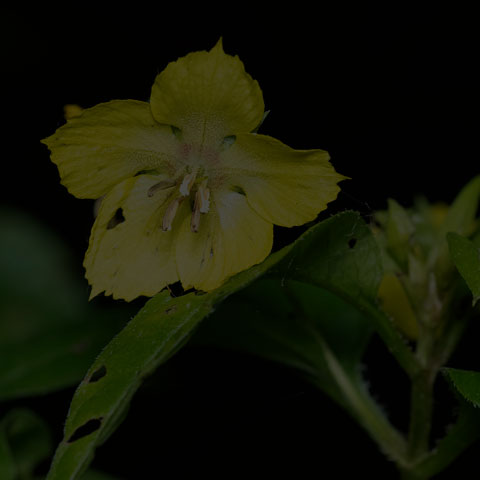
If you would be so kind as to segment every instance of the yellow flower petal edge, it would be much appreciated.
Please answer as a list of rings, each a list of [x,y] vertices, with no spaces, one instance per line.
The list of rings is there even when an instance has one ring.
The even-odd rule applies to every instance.
[[[142,170],[157,169],[162,172],[172,170],[178,146],[176,139],[170,127],[158,125],[153,117],[148,103],[132,100],[117,100],[95,106],[84,110],[80,115],[71,118],[51,136],[41,141],[51,150],[51,159],[58,166],[62,184],[66,186],[70,193],[79,198],[90,198],[95,199],[105,194],[119,182],[133,176]]]
[[[289,227],[303,224],[316,218],[319,212],[325,209],[328,203],[335,199],[340,189],[336,183],[347,178],[337,173],[329,162],[329,154],[322,150],[295,150],[269,136],[253,134],[241,134],[236,136],[235,143],[222,155],[221,168],[232,187],[244,192],[252,208],[266,220],[277,225]]]
[[[273,239],[273,225],[294,226],[313,220],[338,194],[338,182],[346,178],[336,173],[329,161],[329,154],[322,150],[295,150],[270,137],[251,133],[262,120],[264,107],[262,94],[257,82],[246,73],[240,59],[225,54],[220,41],[212,50],[192,53],[168,65],[155,81],[150,104],[131,100],[112,101],[81,111],[79,116],[70,116],[66,124],[43,142],[50,148],[52,161],[58,165],[62,183],[77,197],[98,199],[100,207],[92,231],[84,263],[87,278],[92,287],[91,298],[101,293],[129,301],[141,295],[152,296],[170,284],[180,280],[184,288],[195,288],[208,291],[218,287],[231,276],[264,260],[271,250]]]
[[[149,195],[149,191],[162,180],[159,176],[141,175],[121,182],[103,199],[91,233],[90,242],[84,263],[87,278],[92,287],[91,298],[104,291],[108,295],[129,301],[141,295],[152,296],[169,284],[178,280],[174,254],[173,233],[162,231],[160,223],[174,188],[161,189],[153,195]],[[176,220],[181,222],[181,216]]]
[[[243,132],[250,132],[258,126],[262,119],[264,111],[263,95],[257,81],[245,72],[244,66],[238,57],[225,54],[221,40],[209,51],[194,52],[168,65],[165,70],[158,75],[153,86],[150,100],[153,115],[158,122],[176,126],[182,131],[187,141],[199,142],[204,141],[210,144],[218,143],[226,136]]]

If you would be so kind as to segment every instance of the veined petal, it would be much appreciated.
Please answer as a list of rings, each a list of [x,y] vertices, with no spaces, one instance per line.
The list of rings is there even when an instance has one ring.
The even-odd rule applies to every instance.
[[[257,81],[253,80],[245,71],[244,66],[238,57],[225,54],[220,40],[211,51],[193,52],[168,65],[157,77],[152,89],[151,100],[152,113],[158,122],[175,126],[181,130],[185,141],[201,144],[205,142],[212,144],[217,143],[226,136],[241,132],[250,132],[260,123],[264,110],[263,96]]]
[[[236,136],[236,141],[229,149],[222,153],[218,168],[220,174],[231,188],[245,193],[250,206],[266,220],[277,225],[289,227],[303,224],[316,218],[319,212],[326,209],[328,203],[336,198],[339,191],[338,182],[347,178],[337,173],[329,162],[329,153],[321,150],[295,150],[269,136],[250,134],[241,134]]]
[[[152,296],[167,285],[178,280],[173,251],[173,233],[162,231],[162,218],[170,200],[175,192],[175,188],[157,189],[153,195],[148,195],[156,185],[163,180],[161,176],[141,175],[122,182],[111,190],[102,201],[100,209],[92,230],[89,247],[85,259],[86,276],[92,286],[91,298],[104,291],[106,295],[113,294],[113,298],[121,298],[129,301],[141,295]]]
[[[244,195],[229,191],[221,191],[212,196],[209,213],[201,215],[198,232],[192,232],[190,221],[188,217],[183,220],[175,239],[176,251],[176,259],[179,276],[184,288],[194,287],[201,290],[209,291],[219,286],[229,277],[262,261],[269,253],[272,247],[273,237],[273,225],[262,218],[253,211],[248,204]]]
[[[148,103],[131,100],[117,100],[95,106],[84,110],[80,116],[72,118],[52,135],[42,141],[51,149],[51,159],[58,166],[62,182],[72,194],[80,198],[98,198],[108,192],[113,186],[143,170],[156,169],[162,173],[173,169],[178,142],[170,128],[159,124],[154,120]]]

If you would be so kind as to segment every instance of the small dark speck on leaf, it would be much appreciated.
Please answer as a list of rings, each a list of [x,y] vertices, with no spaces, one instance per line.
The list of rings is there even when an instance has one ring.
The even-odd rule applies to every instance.
[[[73,434],[69,439],[67,443],[72,443],[84,437],[93,433],[101,427],[101,423],[103,419],[102,417],[97,419],[92,419],[88,421],[82,426],[77,428]]]
[[[348,245],[350,249],[354,248],[357,242],[357,239],[356,238],[352,238],[348,241]]]
[[[165,310],[165,313],[168,314],[173,313],[175,312],[177,308],[176,305],[174,305],[170,307]]]

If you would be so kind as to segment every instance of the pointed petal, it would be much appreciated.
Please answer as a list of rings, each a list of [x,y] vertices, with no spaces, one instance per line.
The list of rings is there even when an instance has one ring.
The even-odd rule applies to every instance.
[[[152,89],[151,100],[152,113],[158,122],[175,126],[182,130],[184,141],[202,144],[204,142],[217,143],[227,136],[235,133],[252,131],[262,120],[264,109],[263,97],[259,85],[245,71],[243,63],[238,58],[225,54],[220,40],[212,50],[191,53],[168,65],[157,77]]]
[[[42,141],[51,151],[51,159],[58,166],[62,182],[72,194],[80,198],[98,198],[106,193],[119,182],[134,175],[140,171],[150,169],[157,169],[162,173],[171,170],[179,144],[170,128],[157,124],[153,118],[148,103],[131,100],[116,100],[84,110],[80,116],[72,118],[52,135]]]
[[[173,233],[163,231],[161,227],[163,215],[171,198],[175,191],[173,187],[155,191],[154,195],[149,195],[149,190],[161,181],[162,177],[150,175],[141,175],[122,182],[113,189],[103,200],[91,234],[89,247],[85,259],[86,276],[92,286],[91,299],[103,291],[108,295],[129,301],[141,295],[152,296],[167,285],[178,280],[172,245]]]
[[[273,225],[263,219],[252,210],[248,204],[244,195],[229,191],[223,191],[212,196],[209,213],[201,216],[198,232],[192,232],[189,217],[185,218],[176,237],[176,259],[179,276],[184,288],[194,287],[201,290],[209,291],[219,286],[229,277],[262,261],[269,253],[272,247],[273,237]]]
[[[336,183],[347,178],[337,173],[329,162],[329,154],[321,150],[295,150],[271,137],[253,134],[236,135],[236,142],[223,153],[220,161],[222,174],[232,189],[244,192],[251,207],[266,220],[277,225],[289,227],[302,224],[315,219],[319,212],[326,209],[328,203],[335,199],[340,189]]]

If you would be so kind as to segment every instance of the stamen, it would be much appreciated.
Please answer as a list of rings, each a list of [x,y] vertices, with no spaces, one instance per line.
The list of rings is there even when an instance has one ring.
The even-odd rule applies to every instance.
[[[184,196],[188,196],[190,193],[191,188],[193,185],[195,181],[198,170],[198,168],[196,168],[186,175],[185,176],[180,186],[180,193]]]
[[[165,180],[156,184],[149,188],[148,192],[147,190],[147,195],[148,197],[152,197],[157,191],[172,187],[176,184],[173,180]]]
[[[166,210],[162,220],[162,231],[170,231],[172,227],[172,224],[177,212],[179,206],[183,200],[183,197],[177,197],[169,204]]]
[[[200,212],[199,203],[200,205],[199,198],[199,194],[197,190],[195,197],[194,207],[191,218],[191,231],[195,233],[197,233],[199,228],[200,218],[201,213]]]
[[[210,190],[206,187],[207,183],[207,180],[205,179],[198,188],[197,193],[199,196],[199,211],[202,213],[208,213],[209,209],[210,202],[209,200],[210,194]]]
[[[206,186],[208,180],[204,179],[198,188],[195,194],[195,198],[194,207],[191,218],[191,231],[195,233],[198,232],[201,214],[208,213],[209,209],[209,202],[210,190]]]

